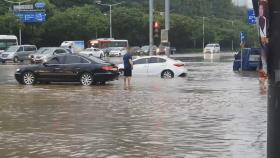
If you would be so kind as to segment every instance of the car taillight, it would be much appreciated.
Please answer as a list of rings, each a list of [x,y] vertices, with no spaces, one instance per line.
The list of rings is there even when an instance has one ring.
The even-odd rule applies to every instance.
[[[107,70],[112,70],[114,68],[111,66],[102,66],[101,69],[105,70],[109,71]]]
[[[177,67],[182,67],[186,65],[179,63],[181,64],[178,63],[173,65]]]
[[[108,71],[118,71],[118,68],[111,66],[102,66],[101,69]]]

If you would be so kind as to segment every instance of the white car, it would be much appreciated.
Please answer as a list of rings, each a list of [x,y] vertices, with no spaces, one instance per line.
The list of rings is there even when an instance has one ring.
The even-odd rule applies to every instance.
[[[105,56],[103,51],[101,49],[95,48],[88,48],[80,52],[79,53],[79,54],[89,56],[93,56],[99,58],[103,58]]]
[[[120,48],[116,47],[115,48],[111,48],[109,54],[109,56],[122,56],[126,54],[127,52],[128,51],[124,48]]]
[[[218,44],[207,44],[203,51],[204,57],[204,59],[216,59],[220,58],[220,45]]]
[[[178,60],[174,60],[165,56],[147,56],[143,57],[140,57],[136,59],[133,60],[133,74],[136,75],[156,76],[163,77],[161,78],[166,78],[183,77],[187,75],[187,70],[184,63],[183,62]],[[124,66],[125,65],[122,64],[118,65],[118,67],[121,73],[124,69]]]

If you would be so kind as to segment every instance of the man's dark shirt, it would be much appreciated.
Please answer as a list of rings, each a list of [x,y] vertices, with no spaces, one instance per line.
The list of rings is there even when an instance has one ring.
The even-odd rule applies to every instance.
[[[124,68],[125,69],[132,69],[131,65],[129,61],[130,60],[132,60],[132,55],[131,55],[128,53],[127,53],[123,56]]]

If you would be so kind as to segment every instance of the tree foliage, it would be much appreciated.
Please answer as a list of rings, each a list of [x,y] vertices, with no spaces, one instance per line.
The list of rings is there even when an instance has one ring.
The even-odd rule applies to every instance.
[[[22,27],[23,37],[23,43],[35,44],[39,46],[56,46],[65,40],[81,40],[88,41],[89,39],[109,37],[109,7],[97,5],[94,0],[32,0],[33,3],[40,1],[46,2],[47,20],[44,24],[25,24],[19,23],[18,19],[13,14],[11,9],[12,5],[2,1],[0,3],[0,34],[13,34],[17,35],[19,27]],[[170,40],[172,45],[178,48],[201,48],[203,36],[203,17],[205,17],[205,43],[212,42],[216,42],[221,44],[222,48],[230,48],[233,40],[235,47],[239,47],[239,32],[243,31],[247,33],[247,42],[248,46],[252,46],[257,45],[257,34],[254,26],[249,26],[246,21],[246,9],[237,7],[232,5],[231,0],[213,0],[209,1],[203,0],[171,0],[171,17]],[[148,45],[149,36],[148,0],[123,0],[123,4],[112,7],[112,16],[113,36],[117,39],[128,39],[131,45]],[[155,0],[155,19],[161,22],[162,29],[164,29],[164,17],[160,13],[164,12],[164,0]],[[111,4],[119,2],[121,0],[102,0],[102,3],[106,3]]]

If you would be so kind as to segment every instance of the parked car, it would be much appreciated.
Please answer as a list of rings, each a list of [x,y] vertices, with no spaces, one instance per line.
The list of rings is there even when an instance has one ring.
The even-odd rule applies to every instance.
[[[153,75],[158,76],[164,78],[166,78],[183,77],[187,75],[187,70],[184,63],[178,60],[174,60],[165,56],[147,56],[143,57],[140,57],[136,59],[133,60],[133,74],[138,75]],[[122,64],[118,65],[119,70],[121,73],[124,69],[124,66],[125,65]]]
[[[169,55],[170,53],[170,43],[161,43],[157,49],[156,50],[157,55]]]
[[[105,84],[105,82],[115,80],[118,78],[119,74],[118,69],[115,65],[95,57],[84,56],[76,54],[61,54],[49,58],[47,61],[41,64],[27,66],[17,69],[15,75],[15,79],[21,84],[32,85],[38,82],[42,83],[47,82],[79,82],[83,85],[88,86],[94,83],[98,83],[99,82]]]
[[[13,61],[15,63],[20,62],[18,61],[23,62],[24,60],[28,60],[29,55],[37,51],[37,49],[35,45],[20,45],[18,46],[11,46],[5,50],[5,52],[1,54],[0,59],[1,57],[1,62],[4,63],[7,61]]]
[[[117,47],[113,47],[113,49],[112,47],[109,53],[109,56],[122,56],[126,54],[127,52],[128,51],[124,48]]]
[[[32,64],[33,63],[42,63],[43,61],[48,59],[49,58],[58,54],[71,54],[71,51],[67,49],[59,47],[42,47],[44,48],[40,48],[36,53],[32,54],[30,54],[29,58]]]
[[[241,49],[236,55],[235,53],[234,59],[235,57],[233,64],[233,70],[236,71],[240,70],[242,66],[242,69],[244,71],[256,71],[261,62],[260,51],[261,53],[260,48],[243,48],[242,51],[242,65],[241,64]]]
[[[149,45],[144,45],[146,46],[142,46],[140,50],[139,50],[136,52],[140,55],[149,55],[150,47]],[[157,55],[156,54],[157,47],[155,46],[156,45],[152,46],[153,55]]]
[[[80,54],[88,56],[92,56],[100,58],[103,58],[105,55],[103,51],[101,49],[97,48],[88,48],[84,50],[79,53]]]

